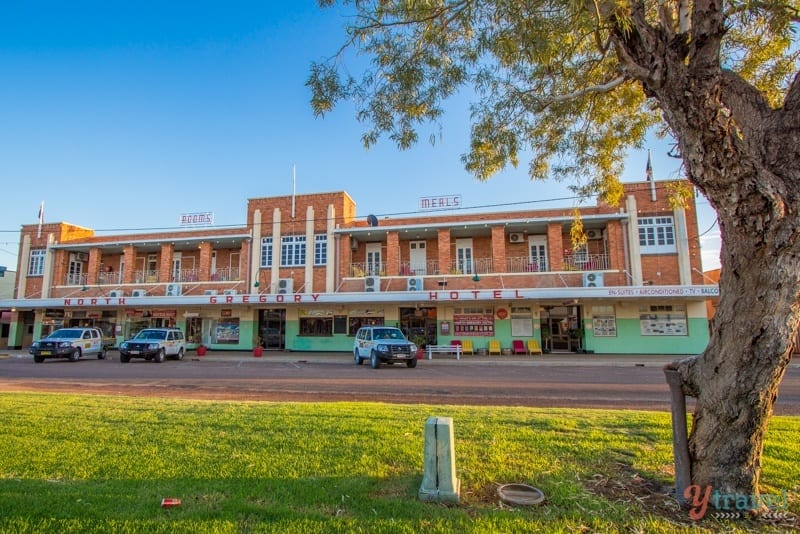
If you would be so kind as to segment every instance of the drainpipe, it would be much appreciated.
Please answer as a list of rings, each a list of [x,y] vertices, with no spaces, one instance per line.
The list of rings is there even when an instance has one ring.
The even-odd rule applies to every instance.
[[[670,389],[673,438],[673,444],[675,479],[675,496],[680,506],[685,506],[688,502],[683,492],[691,483],[690,463],[688,447],[688,436],[686,418],[686,407],[685,396],[682,389],[682,381],[680,373],[676,370],[665,367],[664,371],[666,379]]]

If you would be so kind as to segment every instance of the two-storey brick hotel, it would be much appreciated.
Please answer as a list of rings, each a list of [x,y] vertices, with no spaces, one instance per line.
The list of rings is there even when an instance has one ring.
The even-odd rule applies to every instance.
[[[60,326],[95,325],[116,344],[148,326],[176,326],[185,331],[189,349],[204,345],[211,350],[249,350],[258,344],[269,350],[352,352],[354,332],[364,323],[400,326],[412,339],[438,345],[470,340],[475,352],[483,352],[492,340],[498,340],[506,353],[515,340],[536,340],[546,352],[687,354],[702,352],[709,339],[705,299],[718,294],[717,286],[703,283],[695,206],[671,209],[662,182],[625,183],[625,198],[621,208],[600,204],[580,210],[588,242],[576,250],[570,242],[573,208],[471,214],[426,212],[402,218],[356,217],[356,202],[345,192],[248,199],[246,227],[201,227],[157,233],[98,236],[93,230],[62,222],[22,226],[15,298],[0,301],[0,310],[11,311],[7,347],[22,348]]]

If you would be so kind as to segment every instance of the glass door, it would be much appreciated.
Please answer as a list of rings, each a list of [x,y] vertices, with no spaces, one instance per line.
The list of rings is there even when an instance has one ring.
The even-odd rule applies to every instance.
[[[268,350],[283,350],[285,347],[285,337],[286,309],[266,309],[259,311],[259,327],[260,343],[262,347]]]
[[[456,274],[473,274],[473,248],[472,239],[457,239],[456,242],[456,267],[455,265]]]

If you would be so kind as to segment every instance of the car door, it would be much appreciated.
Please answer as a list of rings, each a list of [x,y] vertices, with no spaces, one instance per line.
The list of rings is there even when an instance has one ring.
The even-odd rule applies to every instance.
[[[166,354],[171,356],[177,354],[177,343],[175,338],[174,331],[167,332],[166,343],[165,342],[166,348]]]
[[[102,349],[102,336],[100,331],[95,329],[96,330],[91,330],[92,353],[100,353]]]

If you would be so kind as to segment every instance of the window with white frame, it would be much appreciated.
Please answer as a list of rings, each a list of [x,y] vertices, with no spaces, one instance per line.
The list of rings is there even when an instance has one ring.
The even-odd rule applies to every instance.
[[[642,217],[638,219],[639,233],[639,240],[641,253],[646,254],[673,253],[677,251],[675,239],[674,222],[672,216],[662,216],[658,217]]]
[[[314,265],[327,265],[327,235],[323,234],[315,235],[314,252]]]
[[[46,253],[46,249],[32,249],[30,252],[30,258],[28,270],[28,276],[42,276],[44,273],[44,265]]]
[[[281,266],[303,266],[306,262],[306,237],[302,235],[300,236],[283,236],[281,239]]]
[[[263,237],[261,240],[261,259],[260,264],[261,268],[268,268],[272,266],[273,248],[273,237]]]

